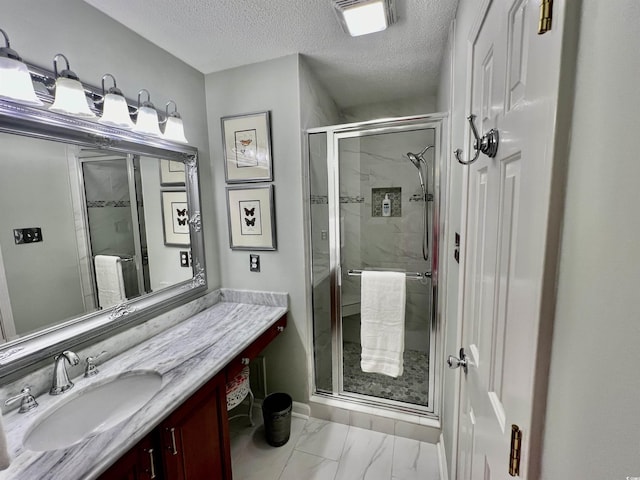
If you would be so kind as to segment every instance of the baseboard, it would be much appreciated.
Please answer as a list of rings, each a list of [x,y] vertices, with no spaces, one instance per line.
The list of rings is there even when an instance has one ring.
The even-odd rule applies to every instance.
[[[299,418],[308,419],[310,416],[311,410],[308,404],[303,403],[299,402],[293,401],[292,406],[292,416]],[[253,409],[260,411],[260,415],[261,413],[262,399],[255,399],[254,405]]]
[[[294,400],[292,407],[292,416],[307,419],[310,417],[311,410],[309,405],[304,403],[296,402]]]
[[[444,446],[444,438],[441,432],[437,448],[438,457],[440,476],[440,480],[449,480],[448,469],[448,465],[446,457],[446,452]]]

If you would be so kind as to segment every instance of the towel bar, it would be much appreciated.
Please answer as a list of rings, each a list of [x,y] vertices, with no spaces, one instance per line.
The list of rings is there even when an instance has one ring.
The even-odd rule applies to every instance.
[[[405,274],[407,278],[413,280],[417,280],[425,278],[431,278],[431,272],[406,272]],[[359,270],[349,269],[347,272],[348,276],[361,276],[364,270]]]

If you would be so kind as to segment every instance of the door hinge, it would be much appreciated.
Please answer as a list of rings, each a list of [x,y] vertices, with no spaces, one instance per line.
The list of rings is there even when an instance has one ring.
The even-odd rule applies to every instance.
[[[552,26],[553,8],[553,0],[542,0],[540,7],[540,18],[539,23],[538,34],[541,35],[551,30]]]
[[[509,475],[514,477],[519,475],[521,453],[522,433],[520,429],[517,425],[513,424],[511,434],[511,443],[509,465]]]

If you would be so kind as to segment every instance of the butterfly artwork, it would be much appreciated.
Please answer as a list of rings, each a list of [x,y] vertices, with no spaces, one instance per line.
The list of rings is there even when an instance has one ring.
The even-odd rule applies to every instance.
[[[189,234],[189,218],[188,207],[186,203],[182,202],[176,202],[172,204],[173,212],[173,227],[174,233],[179,234]]]
[[[241,232],[244,235],[260,235],[262,230],[261,218],[260,201],[255,200],[239,201],[239,208]]]
[[[187,199],[187,195],[185,191],[161,191],[162,205],[164,239],[166,245],[175,245],[186,246],[190,244],[191,238],[191,230],[189,205]]]
[[[274,191],[273,185],[261,185],[257,186],[244,185],[226,187],[227,195],[228,219],[230,248],[242,250],[256,249],[267,250],[275,250],[275,243],[276,239],[275,230]]]

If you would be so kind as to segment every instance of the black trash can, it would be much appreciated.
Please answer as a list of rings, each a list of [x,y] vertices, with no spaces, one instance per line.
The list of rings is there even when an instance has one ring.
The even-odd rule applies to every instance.
[[[277,447],[284,445],[288,442],[290,435],[292,404],[292,399],[287,393],[274,393],[269,395],[263,400],[262,409],[266,438],[267,442],[272,446]]]

